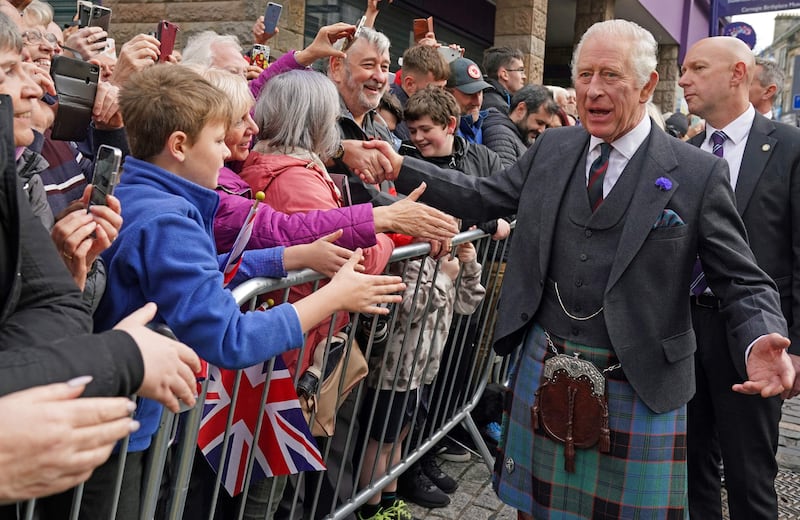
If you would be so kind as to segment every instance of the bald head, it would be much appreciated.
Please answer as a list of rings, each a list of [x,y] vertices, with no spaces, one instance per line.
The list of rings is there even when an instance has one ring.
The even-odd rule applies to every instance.
[[[745,43],[734,37],[709,37],[696,42],[687,52],[681,71],[680,85],[684,90],[684,95],[690,112],[705,118],[714,128],[722,128],[742,114],[749,107],[749,89],[755,68],[755,57]]]

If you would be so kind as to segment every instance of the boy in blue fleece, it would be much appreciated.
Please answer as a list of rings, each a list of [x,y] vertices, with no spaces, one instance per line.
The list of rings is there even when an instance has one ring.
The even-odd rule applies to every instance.
[[[146,302],[153,301],[159,305],[158,321],[166,323],[176,335],[207,361],[224,368],[236,369],[254,365],[303,344],[303,332],[336,311],[380,312],[379,302],[397,302],[404,287],[399,277],[367,276],[353,270],[361,255],[358,249],[324,288],[293,304],[279,305],[265,312],[242,312],[229,291],[223,288],[223,277],[212,234],[213,218],[218,205],[217,175],[229,153],[224,140],[231,117],[230,104],[225,95],[188,68],[158,64],[132,77],[121,92],[120,105],[126,124],[132,157],[127,157],[115,195],[120,199],[124,224],[116,241],[102,254],[108,269],[107,289],[96,315],[95,328],[103,331]],[[117,518],[137,518],[143,454],[157,428],[162,407],[154,401],[141,402],[136,412],[142,428],[131,436]],[[284,276],[283,248],[247,251],[235,280],[257,276]],[[84,490],[83,518],[107,517],[106,501],[110,501],[109,481],[92,478]]]

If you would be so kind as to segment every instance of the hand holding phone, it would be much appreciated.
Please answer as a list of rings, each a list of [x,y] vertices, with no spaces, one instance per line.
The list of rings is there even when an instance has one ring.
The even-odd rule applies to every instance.
[[[89,21],[87,25],[91,27],[100,27],[104,31],[108,32],[112,10],[110,8],[98,5],[93,5],[91,9],[91,13]],[[107,38],[101,38],[96,41],[105,41]]]
[[[160,47],[159,62],[169,62],[169,57],[173,52],[177,34],[180,29],[178,25],[170,22],[166,20],[162,20],[157,27],[156,36],[160,43]]]
[[[59,100],[59,108],[53,126],[51,137],[57,140],[80,141],[86,137],[88,127],[91,121],[93,108],[95,100],[100,69],[95,64],[61,55],[55,55],[52,60],[50,72]]]
[[[270,35],[274,34],[277,27],[278,22],[282,9],[282,5],[273,2],[269,2],[266,8],[264,18],[265,29],[264,30],[265,34]]]
[[[112,195],[118,179],[118,174],[122,156],[121,151],[117,148],[106,145],[101,145],[99,149],[96,157],[92,182],[92,190],[89,202],[89,208],[93,205],[106,205],[106,199],[108,195]]]

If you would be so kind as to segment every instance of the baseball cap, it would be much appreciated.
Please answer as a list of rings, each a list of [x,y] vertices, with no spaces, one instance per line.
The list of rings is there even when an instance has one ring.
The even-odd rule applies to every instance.
[[[467,58],[462,57],[450,62],[450,76],[447,82],[447,87],[456,88],[465,94],[470,95],[491,87],[488,83],[483,80],[483,76],[477,64],[473,61]]]

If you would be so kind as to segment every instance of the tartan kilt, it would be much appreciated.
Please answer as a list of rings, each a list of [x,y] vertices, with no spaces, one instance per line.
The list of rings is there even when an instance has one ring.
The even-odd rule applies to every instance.
[[[670,520],[687,519],[686,406],[663,414],[656,414],[639,399],[628,382],[608,379],[607,387],[611,451],[606,454],[600,453],[597,445],[588,449],[576,449],[576,473],[567,473],[564,469],[564,446],[553,441],[540,431],[532,432],[531,409],[541,376],[544,357],[547,351],[544,329],[535,324],[527,336],[511,377],[511,387],[506,396],[501,438],[493,478],[494,488],[501,500],[536,519],[589,519],[600,520],[623,519],[655,519]],[[613,352],[605,348],[595,348],[565,341],[565,353],[570,354],[579,351],[582,358],[592,361],[601,369],[609,366]]]

